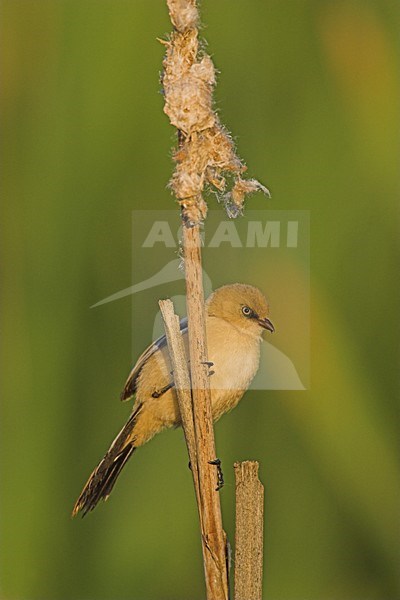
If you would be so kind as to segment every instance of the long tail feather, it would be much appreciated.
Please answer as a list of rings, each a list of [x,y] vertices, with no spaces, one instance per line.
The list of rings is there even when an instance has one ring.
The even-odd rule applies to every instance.
[[[138,412],[139,411],[135,411],[117,436],[102,460],[92,473],[89,478],[75,504],[72,512],[72,516],[77,515],[82,510],[82,517],[94,509],[100,500],[107,500],[122,469],[134,451],[135,449],[133,432]]]

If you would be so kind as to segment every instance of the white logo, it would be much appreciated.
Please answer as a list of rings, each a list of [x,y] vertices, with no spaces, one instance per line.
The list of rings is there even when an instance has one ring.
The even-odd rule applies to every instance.
[[[235,222],[225,220],[220,222],[215,231],[208,240],[203,234],[203,241],[205,246],[211,248],[218,248],[225,244],[233,248],[268,248],[278,248],[282,246],[289,248],[297,248],[298,244],[298,221],[289,221],[285,222],[277,221],[248,221],[247,226],[247,233],[244,239],[240,238]],[[157,245],[164,245],[165,248],[174,248],[178,247],[179,231],[174,235],[168,221],[159,220],[154,222],[144,240],[141,248],[153,248]]]

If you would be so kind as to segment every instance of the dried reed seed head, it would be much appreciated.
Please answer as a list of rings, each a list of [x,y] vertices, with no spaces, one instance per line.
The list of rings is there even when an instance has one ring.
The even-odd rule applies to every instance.
[[[218,191],[223,192],[226,186],[226,182],[225,177],[218,172],[218,170],[212,167],[207,167],[205,175],[208,182],[210,184],[218,190]]]
[[[194,77],[188,75],[181,80],[168,86],[164,86],[166,100],[164,110],[173,125],[187,134],[209,128],[213,126],[215,122],[215,117],[212,111],[212,103],[211,96],[206,84],[201,81],[194,81]]]
[[[175,195],[179,199],[185,199],[198,196],[204,187],[204,175],[195,171],[196,170],[189,171],[183,168],[177,168],[172,177],[169,184]]]
[[[190,28],[196,28],[199,23],[199,15],[195,0],[167,0],[170,18],[172,23],[176,29],[180,32]]]
[[[201,195],[197,196],[198,197],[182,200],[180,200],[179,203],[181,207],[182,217],[184,224],[188,227],[193,227],[203,222],[206,217],[207,213],[207,205]]]
[[[178,79],[187,72],[194,63],[198,62],[197,57],[199,49],[198,34],[197,30],[193,29],[182,33],[176,32],[172,33],[169,40],[162,42],[166,47],[167,51],[163,63],[166,81],[169,77],[174,80]]]
[[[230,192],[224,195],[222,199],[224,203],[227,213],[230,218],[235,218],[243,213],[245,197],[249,194],[257,191],[261,191],[270,198],[270,193],[268,189],[255,179],[245,180],[239,177],[235,180],[235,183]]]
[[[256,180],[254,179],[245,180],[239,177],[236,181],[231,191],[232,201],[238,205],[242,204],[244,199],[247,194],[258,191],[263,191],[266,195],[270,197],[270,194],[268,189]]]
[[[204,55],[200,61],[197,59],[198,49],[197,30],[190,30],[182,34],[174,33],[167,47],[167,52],[163,63],[164,67],[163,84],[165,99],[164,111],[168,116],[173,125],[187,134],[213,127],[216,118],[212,108],[212,88],[215,82],[215,73],[213,64],[209,56]]]
[[[202,221],[206,217],[207,207],[202,195],[205,185],[209,184],[215,187],[217,191],[224,192],[226,188],[224,173],[231,172],[236,180],[231,191],[222,196],[229,217],[235,217],[242,213],[245,194],[260,190],[269,195],[268,190],[255,180],[244,180],[239,176],[247,169],[236,154],[233,142],[229,134],[223,127],[213,109],[212,93],[215,82],[215,70],[211,58],[203,52],[200,57],[198,35],[198,12],[194,0],[167,0],[171,19],[176,30],[167,41],[162,42],[166,47],[166,55],[163,62],[164,71],[162,80],[165,100],[164,111],[179,133],[179,147],[174,156],[176,168],[169,184],[176,196],[182,208],[182,217],[187,226],[192,226]]]
[[[218,120],[215,127],[203,133],[204,144],[205,144],[210,155],[208,165],[213,166],[217,169],[241,173],[246,170],[246,168],[236,154],[233,141],[228,132],[221,125]]]
[[[231,171],[235,173],[241,173],[247,169],[236,156],[234,146],[231,138],[226,135],[216,118],[216,123],[214,127],[206,129],[199,133],[194,133],[190,136],[185,137],[183,144],[174,155],[174,160],[182,165],[186,165],[190,170],[191,167],[203,172],[210,168],[216,173],[220,171]]]
[[[190,72],[195,76],[211,87],[215,85],[216,81],[215,73],[215,69],[212,61],[210,57],[206,53],[199,63],[194,63],[190,68]]]

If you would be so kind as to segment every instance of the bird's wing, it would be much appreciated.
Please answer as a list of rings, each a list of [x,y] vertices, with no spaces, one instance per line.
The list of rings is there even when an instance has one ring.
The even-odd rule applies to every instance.
[[[161,349],[166,346],[167,343],[165,334],[150,344],[140,356],[131,371],[126,382],[120,397],[122,401],[127,400],[132,397],[136,390],[137,379],[142,369],[151,356]],[[188,322],[187,317],[180,320],[180,329],[182,334],[186,333],[188,328],[187,324]]]

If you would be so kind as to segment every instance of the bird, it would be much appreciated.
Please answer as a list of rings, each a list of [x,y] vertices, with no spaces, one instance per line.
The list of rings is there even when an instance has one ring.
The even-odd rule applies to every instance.
[[[264,295],[257,287],[241,283],[222,285],[207,298],[205,305],[205,320],[208,360],[212,368],[210,375],[211,407],[214,422],[236,406],[248,388],[259,367],[260,345],[263,333],[267,330],[272,333],[276,331],[269,317],[269,305]],[[165,334],[151,344],[140,356],[129,374],[121,395],[123,401],[135,398],[132,411],[127,421],[96,468],[92,472],[74,506],[72,516],[82,512],[82,516],[93,510],[101,500],[107,500],[121,471],[136,449],[142,446],[163,430],[180,426],[181,420],[166,339]],[[188,323],[186,317],[179,323],[188,356]]]

